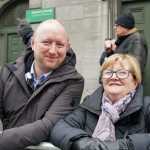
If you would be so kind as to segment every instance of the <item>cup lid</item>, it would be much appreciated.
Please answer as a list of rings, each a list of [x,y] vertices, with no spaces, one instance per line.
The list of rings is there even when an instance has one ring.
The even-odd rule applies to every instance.
[[[111,40],[111,38],[106,38],[105,41],[107,40]]]

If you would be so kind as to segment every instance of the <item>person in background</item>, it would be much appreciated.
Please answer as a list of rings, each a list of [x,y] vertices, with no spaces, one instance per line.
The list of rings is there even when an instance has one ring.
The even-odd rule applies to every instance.
[[[23,22],[22,20],[18,26],[18,27],[17,31],[18,35],[26,46],[26,47],[30,47],[31,45],[31,44],[30,40],[33,35],[34,32],[31,26],[27,21],[23,20]]]
[[[91,95],[86,97],[82,103],[69,115],[64,119],[59,120],[51,131],[50,138],[50,142],[63,150],[148,150],[150,147],[150,116],[149,118],[150,110],[150,97],[143,97],[143,87],[141,83],[141,73],[139,64],[136,58],[131,55],[127,54],[114,54],[106,59],[103,64],[101,68],[101,73],[103,84]]]
[[[100,59],[99,63],[100,61],[100,65],[101,67],[105,59],[111,55],[112,53],[113,55],[116,49],[116,46],[115,41],[117,40],[113,39],[111,41],[111,48],[107,47],[106,43],[104,41],[104,48],[105,50],[102,54],[100,58]]]
[[[111,47],[107,47],[106,43],[104,41],[104,48],[105,50],[102,54],[100,58],[99,64],[100,62],[100,66],[102,66],[102,65],[105,60],[106,58],[107,60],[107,57],[111,56],[112,53],[113,55],[116,49],[115,41],[117,40],[113,39],[111,41]],[[99,83],[102,84],[101,77],[99,77]]]
[[[116,19],[114,29],[118,37],[115,43],[117,47],[115,52],[113,53],[121,53],[125,54],[129,53],[135,57],[139,62],[141,70],[142,76],[142,84],[145,85],[144,77],[145,75],[145,69],[147,60],[148,52],[148,48],[147,43],[145,39],[137,30],[135,26],[135,21],[134,17],[131,12],[126,12],[121,15]]]
[[[51,129],[55,124],[59,120],[66,117],[69,114],[77,107],[80,102],[83,90],[84,85],[84,81],[83,77],[79,74],[75,68],[76,60],[75,54],[71,48],[67,32],[64,26],[60,22],[56,20],[51,19],[40,23],[34,33],[33,37],[31,37],[31,47],[28,47],[22,54],[15,62],[6,64],[4,68],[0,71],[0,118],[3,124],[3,132],[0,132],[0,150],[11,150],[22,149],[28,146],[31,146],[39,143],[48,141],[49,135]]]

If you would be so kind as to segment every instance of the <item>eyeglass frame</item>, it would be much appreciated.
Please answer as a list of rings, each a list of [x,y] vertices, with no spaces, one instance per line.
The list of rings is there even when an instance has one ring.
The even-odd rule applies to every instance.
[[[101,73],[101,77],[104,79],[110,79],[113,75],[115,73],[117,78],[120,79],[127,79],[129,77],[129,73],[131,73],[131,74],[135,80],[136,78],[136,77],[130,70],[124,69],[118,69],[120,70],[114,71],[109,69],[105,69],[111,71],[112,73],[112,75],[108,78],[103,78],[103,73],[105,70],[100,71]],[[119,78],[117,74],[118,71],[120,71],[121,70],[126,70],[128,72],[128,76],[125,78]]]

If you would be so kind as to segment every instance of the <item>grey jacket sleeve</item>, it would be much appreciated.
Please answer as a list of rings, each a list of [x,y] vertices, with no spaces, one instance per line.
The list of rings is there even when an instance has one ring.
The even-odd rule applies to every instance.
[[[54,127],[51,131],[50,136],[50,142],[56,146],[56,147],[60,147],[63,150],[70,150],[72,143],[80,138],[85,137],[91,136],[86,132],[84,130],[85,118],[85,110],[79,105],[77,109],[71,114],[67,116],[64,120],[60,120]]]

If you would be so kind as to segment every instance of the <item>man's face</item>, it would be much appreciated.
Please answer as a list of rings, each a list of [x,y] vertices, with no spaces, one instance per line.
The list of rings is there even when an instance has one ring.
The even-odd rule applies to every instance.
[[[68,42],[68,38],[67,34],[65,30],[60,24],[56,23],[52,23],[46,22],[47,23],[43,23],[37,30],[34,36],[34,37],[31,38],[31,42],[32,48],[34,52],[35,62],[35,71],[36,71],[44,73],[54,70],[60,66],[64,60],[65,59],[67,50],[70,48],[70,44]]]
[[[129,29],[127,29],[117,24],[114,26],[114,29],[116,33],[117,36],[124,36],[128,33]]]

